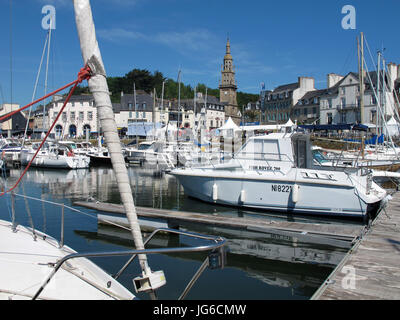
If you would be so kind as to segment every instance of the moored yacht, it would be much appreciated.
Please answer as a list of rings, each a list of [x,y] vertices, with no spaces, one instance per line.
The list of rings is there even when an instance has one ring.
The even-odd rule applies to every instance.
[[[89,157],[82,155],[78,155],[74,154],[73,149],[67,145],[46,143],[39,151],[36,157],[32,160],[31,166],[46,168],[74,169],[81,169],[89,167],[90,159]],[[22,150],[20,158],[21,158],[21,165],[27,166],[34,156],[40,144],[35,142],[29,149]]]
[[[373,182],[372,177],[367,170],[334,170],[328,167],[316,166],[313,161],[309,136],[301,133],[274,133],[269,135],[251,137],[234,156],[232,160],[219,164],[192,168],[176,169],[170,172],[183,184],[186,195],[205,201],[219,204],[275,211],[281,211],[302,214],[311,214],[352,217],[374,216],[384,203],[387,195],[386,191]]]

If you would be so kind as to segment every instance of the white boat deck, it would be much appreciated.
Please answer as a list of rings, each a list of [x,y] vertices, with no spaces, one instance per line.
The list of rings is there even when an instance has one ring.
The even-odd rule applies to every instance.
[[[0,282],[0,299],[17,300],[32,299],[35,294],[53,270],[56,262],[62,257],[75,252],[71,249],[65,246],[60,249],[57,240],[47,236],[44,240],[42,233],[34,240],[31,230],[19,225],[13,233],[11,222],[0,221],[0,261],[1,265]],[[57,299],[66,300],[99,300],[122,299],[134,299],[133,295],[110,276],[93,263],[83,257],[66,261],[45,288],[38,298],[49,300]]]

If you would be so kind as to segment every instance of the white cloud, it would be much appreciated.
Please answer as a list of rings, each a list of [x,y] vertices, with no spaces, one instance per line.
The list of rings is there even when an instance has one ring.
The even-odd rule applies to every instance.
[[[110,29],[98,29],[97,32],[99,37],[109,41],[121,43],[125,40],[144,40],[150,42],[168,46],[184,54],[190,52],[191,56],[193,51],[198,51],[200,50],[205,51],[210,49],[216,42],[215,36],[207,30],[203,29],[194,30],[182,32],[173,31],[169,32],[160,32],[152,35],[121,28],[112,28]]]
[[[97,35],[100,37],[109,41],[115,42],[119,42],[123,41],[128,40],[147,39],[145,35],[139,32],[132,31],[120,28],[114,28],[112,29],[100,29],[96,31]]]

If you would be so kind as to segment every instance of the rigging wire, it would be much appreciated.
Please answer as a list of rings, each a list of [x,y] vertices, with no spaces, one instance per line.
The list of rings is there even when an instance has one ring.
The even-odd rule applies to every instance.
[[[91,76],[91,69],[87,66],[83,67],[78,74],[78,79],[64,86],[25,106],[13,112],[7,114],[1,117],[0,116],[0,121],[1,121],[10,117],[14,114],[28,108],[32,105],[49,97],[69,87],[69,86],[73,86],[70,91],[59,113],[53,122],[50,128],[46,134],[43,140],[36,151],[34,155],[25,168],[21,175],[17,181],[14,186],[7,190],[0,193],[0,197],[1,196],[14,190],[18,185],[30,167],[33,161],[46,141],[63,111],[70,99],[72,95],[78,84],[85,80],[88,80]]]

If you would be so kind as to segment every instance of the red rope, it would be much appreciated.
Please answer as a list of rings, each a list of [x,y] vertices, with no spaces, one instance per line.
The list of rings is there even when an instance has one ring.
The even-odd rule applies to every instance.
[[[73,86],[68,95],[63,105],[58,114],[44,138],[39,147],[34,155],[13,187],[6,191],[3,191],[0,195],[1,197],[5,194],[10,192],[16,188],[24,176],[34,160],[50,134],[63,111],[70,99],[78,84],[85,80],[90,79],[91,75],[91,69],[87,66],[86,66],[80,70],[78,74],[78,79],[63,87],[57,90],[53,91],[53,92],[18,110],[12,113],[11,115],[9,114],[6,116],[10,116],[15,113],[21,111],[38,102],[45,99],[50,96],[55,94],[60,91],[65,89],[70,86],[73,85]],[[0,121],[3,120],[4,117],[0,117]]]

